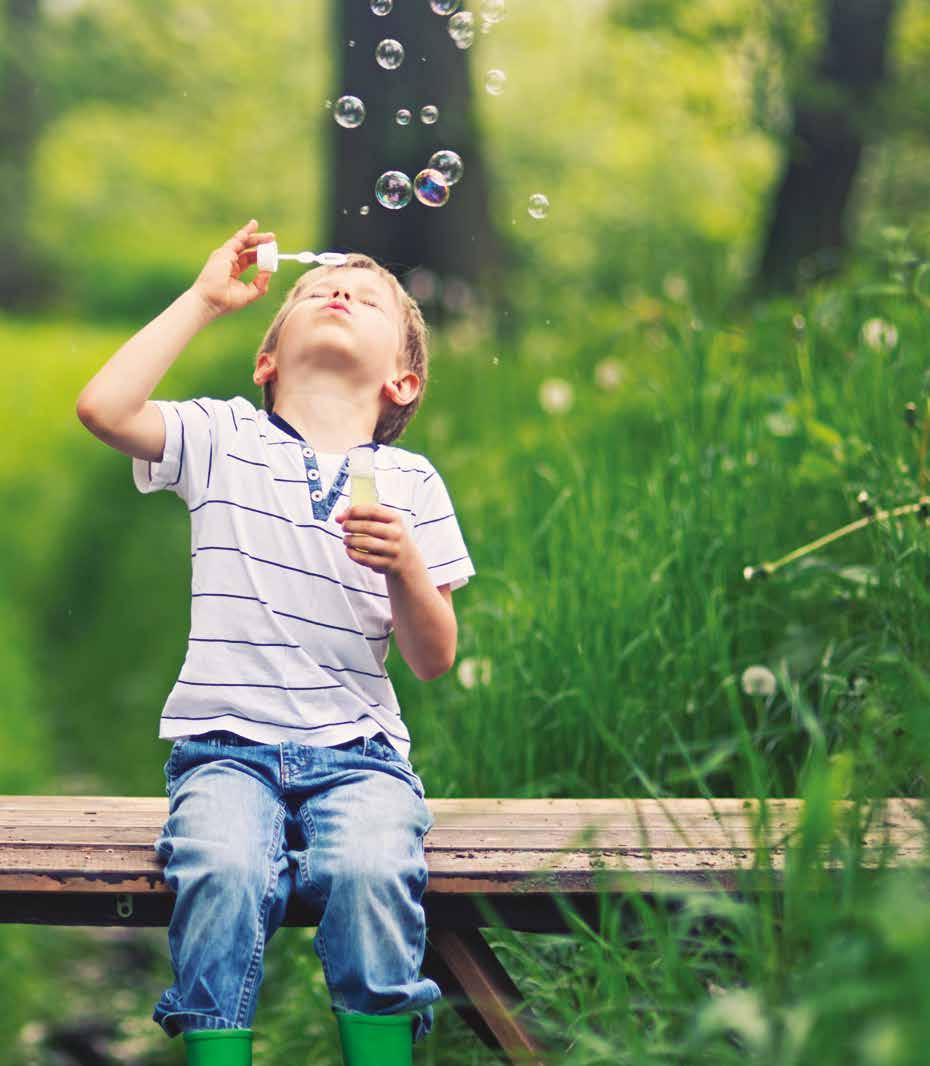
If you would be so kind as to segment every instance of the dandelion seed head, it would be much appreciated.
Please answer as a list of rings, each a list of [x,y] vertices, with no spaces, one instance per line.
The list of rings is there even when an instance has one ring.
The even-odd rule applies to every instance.
[[[571,383],[559,378],[550,378],[542,383],[539,390],[539,401],[542,408],[549,414],[564,413],[573,406],[573,389]]]
[[[595,367],[595,382],[601,389],[609,390],[617,387],[624,376],[625,369],[618,359],[608,357],[601,360]]]
[[[465,688],[470,689],[479,684],[486,686],[490,685],[492,672],[490,659],[486,658],[466,657],[460,661],[457,673],[458,680]]]
[[[682,302],[687,299],[689,291],[689,285],[687,279],[681,275],[672,273],[665,276],[663,280],[663,289],[666,295],[671,299],[678,302]]]
[[[704,1032],[719,1030],[734,1030],[758,1051],[768,1044],[771,1038],[771,1025],[763,1010],[763,1005],[759,995],[754,989],[728,989],[723,995],[715,995],[713,999],[702,1008],[699,1018],[699,1027]]]
[[[776,679],[771,670],[762,665],[754,665],[745,669],[741,676],[741,685],[744,692],[751,695],[758,695],[769,696],[775,693],[776,685]]]
[[[766,426],[773,435],[781,437],[788,437],[794,435],[798,429],[797,421],[790,415],[785,412],[778,411],[769,413],[765,418]]]
[[[867,320],[863,325],[861,331],[864,343],[874,351],[891,350],[898,342],[898,331],[894,325],[878,317]]]

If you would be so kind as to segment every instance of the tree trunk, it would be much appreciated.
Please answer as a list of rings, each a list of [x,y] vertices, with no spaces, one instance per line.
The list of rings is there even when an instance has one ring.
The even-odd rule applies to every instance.
[[[766,242],[754,284],[757,294],[788,290],[842,266],[848,245],[845,223],[846,208],[869,126],[869,108],[885,74],[886,49],[895,0],[827,0],[825,41],[812,84],[799,93],[793,106],[793,128],[788,159],[771,215]]]
[[[387,17],[375,16],[366,3],[349,4],[333,0],[333,38],[338,56],[332,102],[347,93],[363,99],[367,113],[362,126],[346,129],[329,117],[331,155],[324,230],[328,249],[368,253],[399,277],[418,267],[433,273],[449,295],[461,298],[461,281],[492,296],[503,267],[501,242],[496,238],[490,218],[488,180],[474,115],[466,51],[458,48],[447,32],[448,19],[434,14],[425,3],[400,2]],[[388,210],[375,199],[376,179],[386,170],[401,170],[413,181],[435,151],[448,148],[458,152],[464,163],[463,177],[452,186],[445,207],[426,207],[413,196],[406,208]],[[383,69],[375,59],[376,44],[385,37],[400,40],[406,53],[401,66],[393,70]],[[439,108],[439,120],[430,126],[420,122],[420,109],[429,103]],[[409,126],[398,126],[394,117],[401,107],[413,113]],[[368,205],[369,214],[361,215],[361,206]],[[431,303],[428,291],[421,302]]]

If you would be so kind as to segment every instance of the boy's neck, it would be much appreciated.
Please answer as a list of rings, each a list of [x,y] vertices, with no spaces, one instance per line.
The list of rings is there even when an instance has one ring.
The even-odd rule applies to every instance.
[[[273,406],[273,413],[286,423],[299,434],[302,439],[312,446],[315,452],[325,454],[344,454],[353,448],[373,442],[373,432],[369,432],[366,437],[364,430],[352,432],[351,428],[323,427],[305,424],[309,421],[285,404],[276,402]]]

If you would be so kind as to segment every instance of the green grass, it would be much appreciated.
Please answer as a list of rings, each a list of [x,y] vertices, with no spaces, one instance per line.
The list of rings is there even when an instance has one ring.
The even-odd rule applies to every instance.
[[[492,930],[490,938],[570,1063],[917,1063],[927,1038],[926,965],[930,912],[919,879],[867,875],[853,863],[833,881],[823,875],[816,845],[831,841],[828,800],[926,794],[929,529],[913,518],[866,527],[753,583],[743,568],[774,559],[856,518],[861,488],[881,507],[918,500],[920,432],[901,417],[909,399],[927,417],[926,310],[908,292],[868,295],[866,274],[723,319],[661,291],[584,307],[583,324],[573,300],[553,301],[549,326],[527,314],[505,342],[467,322],[435,335],[428,400],[399,445],[428,454],[448,484],[478,575],[454,597],[460,627],[457,667],[426,688],[392,649],[388,664],[413,740],[413,758],[430,796],[805,796],[812,815],[789,865],[783,899],[691,900],[683,911],[666,913],[629,898],[635,938],[608,907],[599,933],[579,920],[570,939]],[[157,740],[158,713],[180,665],[189,609],[188,517],[173,496],[141,497],[132,486],[129,459],[95,441],[75,418],[79,388],[134,329],[8,318],[0,322],[4,350],[23,351],[16,399],[9,395],[1,486],[17,520],[5,526],[18,644],[6,648],[26,713],[15,719],[18,756],[42,747],[42,760],[27,775],[0,761],[4,790],[161,794],[166,746]],[[335,1030],[307,932],[288,930],[269,945],[259,1029],[262,1062],[288,1062],[287,1043],[309,1061],[336,1062]],[[255,345],[271,307],[257,306],[198,335],[155,392],[163,398],[257,393],[249,378]],[[170,969],[162,932],[139,933],[148,961],[137,993],[117,1010],[141,1065],[161,1066],[180,1054],[146,1018]],[[117,949],[78,931],[4,928],[0,937],[30,971],[30,951],[57,945],[63,959],[111,959]],[[19,1028],[61,1015],[41,970],[33,968],[24,987],[8,990],[7,1044],[27,1063]],[[416,1051],[420,1063],[460,1064],[493,1061],[442,1003],[434,1036]],[[875,350],[863,339],[862,324],[875,316],[893,323],[899,338],[890,350]],[[740,676],[752,664],[768,667],[777,681],[769,697],[744,692]],[[547,411],[539,390],[553,378],[571,386],[571,406]],[[604,359],[620,366],[619,385],[605,388]]]

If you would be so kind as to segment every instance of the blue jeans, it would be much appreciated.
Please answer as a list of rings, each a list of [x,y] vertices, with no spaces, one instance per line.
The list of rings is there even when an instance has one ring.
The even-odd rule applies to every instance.
[[[313,943],[332,999],[332,1010],[378,1014],[415,1013],[414,1041],[432,1031],[434,1002],[443,995],[437,983],[418,974],[425,950],[426,928],[421,899],[429,879],[422,840],[433,824],[420,779],[382,733],[330,747],[255,743],[225,730],[175,741],[165,768],[170,815],[153,847],[166,862],[163,877],[176,897],[167,935],[175,983],[163,993],[152,1016],[170,1037],[188,1029],[251,1028],[263,974],[263,948],[283,920],[291,889],[321,917]]]

